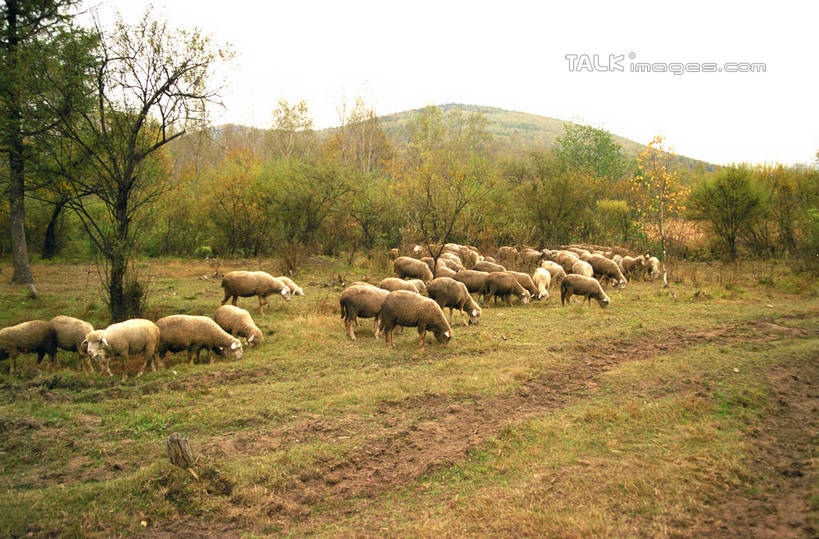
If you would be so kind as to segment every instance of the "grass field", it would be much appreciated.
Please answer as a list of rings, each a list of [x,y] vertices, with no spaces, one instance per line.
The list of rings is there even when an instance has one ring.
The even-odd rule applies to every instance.
[[[559,306],[559,300],[485,309],[479,326],[453,325],[453,339],[447,348],[432,342],[418,354],[414,329],[397,336],[394,350],[373,339],[370,322],[364,320],[355,343],[346,340],[338,308],[339,280],[379,279],[387,273],[364,265],[350,270],[331,260],[319,259],[296,278],[307,294],[286,304],[278,299],[259,317],[253,299],[239,300],[255,317],[266,338],[240,361],[187,366],[183,353],[166,360],[166,368],[134,379],[139,359],[132,361],[128,382],[82,373],[76,357],[60,351],[58,367],[38,366],[31,355],[17,362],[20,372],[9,377],[7,363],[0,361],[0,536],[38,535],[348,535],[755,536],[815,536],[819,531],[819,478],[816,459],[819,441],[819,289],[815,277],[789,275],[782,266],[687,265],[674,268],[668,290],[657,283],[636,282],[611,293],[612,307]],[[41,294],[36,300],[8,284],[9,264],[5,261],[0,288],[0,326],[67,313],[104,327],[107,316],[95,269],[85,264],[36,264],[33,269]],[[223,297],[212,266],[200,260],[145,261],[140,270],[150,279],[150,317],[177,313],[212,314]],[[168,463],[164,440],[175,431],[187,436],[198,459],[194,468],[200,480]],[[221,269],[273,269],[263,261],[229,261]]]

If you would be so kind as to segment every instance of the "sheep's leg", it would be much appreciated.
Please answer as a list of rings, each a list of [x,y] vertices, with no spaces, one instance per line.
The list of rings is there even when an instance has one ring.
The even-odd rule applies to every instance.
[[[452,307],[449,307],[449,320],[450,326],[452,325],[453,309]]]
[[[424,350],[426,334],[426,329],[421,327],[419,327],[419,344],[418,348],[419,352]]]
[[[221,303],[223,306],[231,297],[231,296],[230,292],[226,290],[225,292],[225,296]],[[235,301],[234,304],[235,306]]]
[[[15,355],[13,352],[9,353],[9,375],[14,374],[15,368]]]
[[[376,339],[380,338],[381,332],[381,323],[380,314],[379,314],[374,317],[374,322],[373,326],[374,336]]]
[[[129,354],[126,352],[125,354],[121,355],[122,371],[122,382],[124,383],[127,379],[127,363],[129,359]]]
[[[352,341],[356,340],[353,328],[352,320],[346,318],[345,323],[345,327],[346,333],[349,339],[354,340]]]
[[[462,306],[460,310],[460,314],[465,327],[469,325],[469,322],[470,318],[467,314]]]
[[[386,328],[385,331],[385,339],[387,346],[391,347],[395,346],[393,344],[393,328]]]
[[[213,350],[211,347],[207,347],[209,356],[209,364],[214,364],[215,360],[213,352]]]
[[[83,362],[83,368],[88,367],[88,374],[93,374],[94,370],[93,365],[91,359],[87,354],[82,354],[78,349],[78,354],[80,354],[81,358],[84,356],[84,363],[82,359],[81,360],[82,364]]]
[[[267,302],[262,296],[258,296],[260,314],[264,315],[263,307]]]

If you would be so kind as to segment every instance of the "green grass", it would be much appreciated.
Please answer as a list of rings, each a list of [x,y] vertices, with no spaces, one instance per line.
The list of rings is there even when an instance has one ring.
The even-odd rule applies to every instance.
[[[742,267],[718,272],[680,268],[667,291],[655,283],[633,283],[624,291],[611,291],[612,307],[559,307],[559,302],[485,309],[480,326],[453,326],[454,340],[445,348],[431,342],[418,354],[414,329],[397,336],[394,350],[373,339],[370,324],[364,319],[356,342],[347,341],[338,312],[338,273],[350,282],[368,274],[374,281],[385,274],[361,261],[352,270],[335,261],[323,261],[295,276],[308,295],[288,303],[272,301],[264,316],[258,316],[253,298],[239,301],[251,311],[266,339],[238,362],[188,366],[180,353],[163,370],[126,381],[82,373],[71,354],[60,352],[60,368],[48,371],[29,356],[18,362],[22,374],[8,377],[5,362],[0,362],[0,488],[5,495],[0,510],[0,535],[49,534],[129,534],[149,530],[245,530],[260,534],[314,534],[669,535],[701,526],[708,507],[734,489],[765,491],[766,478],[751,467],[746,429],[767,415],[776,396],[765,374],[779,365],[799,370],[817,359],[817,282],[778,273],[763,283]],[[460,420],[455,409],[483,411],[498,421],[497,428],[480,431],[463,452],[399,481],[375,480],[370,495],[336,489],[333,470],[379,458],[376,450],[429,431],[433,448],[437,430]],[[51,264],[33,267],[41,294],[35,301],[7,283],[0,284],[0,326],[67,313],[105,326],[105,312],[94,271],[81,264]],[[150,317],[174,313],[212,314],[223,298],[207,262],[184,260],[145,261],[143,270],[151,277]],[[213,476],[200,482],[168,464],[163,440],[174,431],[186,434],[199,458],[196,468]],[[496,411],[532,387],[545,392],[552,387],[567,388],[555,402],[498,416]],[[227,262],[222,269],[271,269],[263,260]],[[607,365],[590,374],[583,370],[587,363]],[[784,332],[758,325],[771,320]],[[623,349],[632,354],[606,363]],[[219,477],[233,488],[220,489]],[[790,287],[802,281],[798,295]]]

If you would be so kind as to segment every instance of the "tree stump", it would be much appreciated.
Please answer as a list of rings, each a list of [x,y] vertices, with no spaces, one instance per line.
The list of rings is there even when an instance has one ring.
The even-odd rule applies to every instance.
[[[188,440],[184,435],[177,433],[173,433],[166,439],[166,446],[168,450],[168,455],[171,463],[189,472],[195,479],[199,479],[197,475],[193,470],[192,467],[195,460],[192,453]]]

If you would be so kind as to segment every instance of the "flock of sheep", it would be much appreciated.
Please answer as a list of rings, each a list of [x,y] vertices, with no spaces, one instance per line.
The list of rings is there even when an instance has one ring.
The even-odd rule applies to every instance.
[[[504,301],[509,305],[513,296],[527,305],[532,298],[540,300],[550,298],[549,289],[553,283],[560,288],[562,305],[568,303],[573,295],[583,296],[585,301],[596,300],[601,307],[608,307],[610,299],[603,289],[609,283],[625,288],[627,277],[647,276],[653,279],[660,275],[660,263],[655,256],[622,256],[609,250],[590,250],[580,246],[571,246],[561,250],[541,250],[505,246],[498,249],[494,257],[484,256],[474,247],[450,243],[440,248],[425,249],[417,244],[412,250],[412,256],[400,256],[397,248],[391,251],[396,276],[381,280],[378,286],[364,282],[354,282],[342,292],[340,299],[341,314],[349,338],[355,340],[354,327],[360,318],[373,318],[376,339],[383,331],[387,345],[392,345],[392,334],[395,327],[417,327],[419,334],[419,348],[424,349],[426,331],[432,331],[439,343],[445,345],[452,337],[451,327],[453,311],[457,309],[465,323],[478,324],[482,310],[471,294],[477,294],[487,308],[491,299]],[[437,261],[423,253],[441,250]],[[449,308],[449,322],[442,311]]]
[[[39,364],[47,354],[52,364],[56,363],[56,351],[60,349],[76,352],[84,361],[89,370],[94,371],[93,360],[103,372],[111,376],[110,362],[114,358],[121,358],[123,382],[127,377],[127,364],[131,355],[142,354],[144,361],[138,376],[149,366],[155,371],[160,358],[169,353],[186,351],[189,364],[200,357],[202,350],[207,350],[210,362],[214,362],[214,354],[239,360],[243,355],[242,337],[249,348],[258,345],[263,337],[248,311],[235,306],[238,297],[258,296],[260,313],[267,302],[266,298],[274,294],[280,295],[289,302],[292,295],[304,295],[303,290],[287,277],[274,277],[264,272],[233,271],[225,275],[221,284],[225,291],[225,298],[212,319],[206,316],[174,315],[161,318],[155,322],[145,319],[132,319],[110,325],[106,328],[95,330],[91,324],[78,318],[60,315],[48,321],[36,320],[26,322],[0,330],[0,359],[9,359],[9,372],[14,373],[16,357],[21,354],[37,354]],[[226,304],[232,297],[232,304]]]
[[[513,296],[525,305],[532,299],[549,299],[551,285],[560,286],[562,305],[574,295],[583,296],[586,302],[594,299],[604,308],[611,302],[603,288],[610,283],[623,288],[631,277],[659,277],[660,265],[656,256],[621,256],[605,249],[587,249],[578,245],[552,251],[527,248],[500,247],[493,257],[483,256],[473,247],[450,243],[444,246],[436,264],[419,245],[412,249],[412,256],[400,256],[397,249],[391,250],[396,276],[383,279],[378,286],[364,282],[353,283],[342,292],[339,302],[348,338],[355,340],[354,328],[360,318],[373,318],[376,339],[383,333],[388,345],[392,345],[393,331],[399,327],[417,327],[419,335],[419,348],[424,349],[426,331],[431,331],[439,343],[446,344],[452,337],[451,323],[454,309],[459,312],[465,325],[478,323],[482,310],[471,294],[482,298],[484,309],[493,298],[510,304]],[[261,315],[269,297],[279,295],[287,302],[294,295],[304,295],[303,290],[286,276],[276,277],[261,271],[234,271],[224,275],[221,284],[226,296],[213,316],[172,315],[155,320],[132,319],[95,330],[90,323],[60,314],[49,321],[33,320],[0,330],[0,360],[8,358],[10,374],[15,371],[15,358],[21,354],[37,354],[39,364],[46,355],[55,364],[57,348],[78,353],[90,371],[94,370],[94,361],[109,377],[111,359],[121,358],[123,382],[127,377],[127,363],[131,355],[143,355],[144,361],[138,376],[149,366],[154,371],[165,353],[186,352],[190,365],[207,349],[211,364],[215,354],[239,360],[243,355],[242,337],[249,348],[258,345],[263,337],[248,311],[235,306],[238,297],[257,297]],[[449,321],[442,311],[449,308]]]

